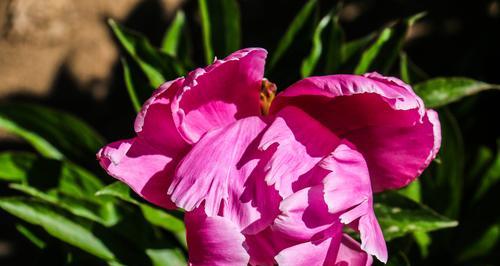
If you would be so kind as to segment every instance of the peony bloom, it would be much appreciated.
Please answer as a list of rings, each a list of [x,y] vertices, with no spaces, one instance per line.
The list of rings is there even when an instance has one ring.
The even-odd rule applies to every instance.
[[[187,212],[185,216],[190,265],[371,265],[373,255],[383,262],[387,261],[387,248],[373,209],[373,193],[405,186],[417,177],[435,157],[440,145],[440,125],[436,112],[425,108],[420,98],[402,81],[374,73],[363,75],[337,75],[307,78],[296,83],[276,96],[269,107],[259,99],[263,80],[266,51],[262,49],[242,49],[203,69],[196,69],[185,77],[164,83],[144,105],[135,122],[136,137],[111,143],[99,151],[98,158],[103,168],[111,175],[124,182],[145,199],[167,209],[182,208]],[[346,226],[359,232],[361,244],[343,232]]]

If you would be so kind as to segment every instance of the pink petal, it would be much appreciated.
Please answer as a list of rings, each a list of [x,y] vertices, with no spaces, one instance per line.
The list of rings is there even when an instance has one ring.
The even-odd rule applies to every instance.
[[[274,184],[283,198],[293,193],[292,184],[296,181],[303,175],[310,171],[325,155],[329,154],[338,143],[338,138],[325,127],[315,120],[299,109],[294,107],[286,107],[276,114],[275,120],[265,132],[259,145],[259,149],[268,150],[276,149],[269,162],[266,166],[266,182],[270,185]]]
[[[373,190],[377,192],[386,189],[396,189],[407,185],[420,175],[423,171],[435,157],[439,149],[441,137],[440,130],[440,125],[436,112],[431,110],[426,112],[422,122],[410,127],[394,127],[390,126],[382,127],[369,127],[353,131],[346,135],[346,138],[355,143],[356,147],[361,152],[368,163],[372,180]]]
[[[398,188],[408,184],[412,180],[417,177],[434,157],[438,149],[440,140],[439,123],[437,118],[430,121],[420,98],[414,94],[410,87],[398,79],[390,77],[384,77],[375,73],[362,76],[350,75],[338,75],[308,78],[296,83],[277,96],[271,107],[271,113],[276,114],[282,109],[292,105],[300,108],[334,132],[337,136],[348,139],[361,151],[366,158],[369,167],[373,188],[375,192],[390,188]],[[383,151],[387,154],[397,154],[397,156],[378,156]],[[410,149],[400,150],[395,149],[403,146]]]
[[[209,266],[214,265],[220,266],[247,265],[249,261],[249,256],[243,245],[245,238],[240,232],[238,227],[229,220],[219,216],[207,217],[202,209],[198,209],[192,212],[188,212],[185,217],[187,233],[187,240],[189,252],[189,260],[191,265]]]
[[[250,265],[267,266],[272,266],[277,264],[274,258],[280,251],[286,248],[296,245],[301,242],[290,239],[285,235],[268,227],[257,234],[253,235],[246,235],[245,247],[250,255]]]
[[[268,52],[259,48],[251,48],[238,51],[221,60],[217,60],[211,65],[203,69],[197,69],[188,74],[181,88],[177,93],[172,104],[173,117],[180,133],[187,142],[196,143],[204,133],[212,129],[225,126],[241,118],[260,114],[259,94],[263,78],[265,59]]]
[[[143,139],[151,145],[168,154],[172,154],[185,149],[189,146],[187,144],[181,137],[173,121],[171,110],[171,105],[172,99],[179,89],[184,81],[183,77],[162,84],[144,104],[135,121],[134,127],[138,136]]]
[[[172,158],[159,151],[140,138],[133,138],[133,139],[118,141],[110,144],[101,149],[97,155],[99,161],[102,167],[106,170],[108,174],[116,178],[130,186],[133,190],[147,200],[165,208],[172,209],[176,208],[167,196],[166,191],[170,183],[169,175],[176,163]]]
[[[372,257],[365,252],[361,249],[359,243],[344,233],[340,244],[335,263],[336,266],[367,266],[372,265]]]
[[[337,255],[342,237],[342,233],[340,227],[338,228],[333,228],[326,233],[325,236],[317,240],[313,240],[301,243],[284,249],[276,255],[275,259],[280,266],[291,266],[314,265],[334,266],[336,263]]]
[[[338,221],[338,216],[328,212],[328,207],[324,201],[323,186],[318,186],[305,188],[293,194],[281,202],[280,207],[281,214],[276,219],[271,228],[276,231],[280,232],[288,238],[300,241],[308,241],[314,237],[317,234],[327,229]]]
[[[387,262],[387,250],[384,238],[374,213],[370,178],[367,165],[362,154],[351,148],[349,143],[341,143],[332,154],[320,163],[320,166],[332,171],[324,180],[324,197],[330,213],[339,213],[341,222],[345,224],[357,223],[362,242],[362,249],[370,254],[374,255],[383,262]]]
[[[135,121],[135,130],[138,136],[132,139],[114,142],[101,149],[97,155],[101,165],[109,174],[127,184],[137,193],[147,200],[165,208],[176,208],[167,196],[166,191],[170,184],[174,169],[179,160],[188,150],[189,146],[180,136],[173,122],[170,107],[171,100],[183,82],[182,78],[167,82],[160,86],[144,104]]]
[[[303,243],[284,249],[275,257],[278,265],[283,266],[321,265],[326,266],[367,266],[372,265],[372,257],[361,249],[359,243],[340,231],[332,231],[328,236],[322,239]]]
[[[260,117],[249,117],[237,121],[225,127],[213,130],[204,135],[201,139],[185,157],[177,169],[171,186],[168,191],[173,201],[180,207],[190,211],[199,206],[203,201],[205,212],[209,216],[221,215],[227,217],[243,230],[249,230],[254,233],[261,230],[274,219],[278,212],[279,196],[273,187],[267,186],[263,181],[264,172],[262,168],[262,162],[259,166],[259,160],[270,156],[257,149],[258,137],[267,125]]]
[[[325,194],[324,197],[330,213],[338,213],[349,209],[371,198],[372,196],[370,177],[367,166],[362,154],[351,148],[349,143],[344,140],[335,150],[320,163],[320,167],[331,171],[323,181]]]

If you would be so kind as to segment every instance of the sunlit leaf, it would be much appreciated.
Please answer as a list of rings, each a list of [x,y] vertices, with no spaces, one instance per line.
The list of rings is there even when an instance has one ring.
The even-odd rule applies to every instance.
[[[200,11],[203,39],[203,43],[205,54],[205,59],[207,64],[211,64],[213,61],[215,56],[223,57],[239,49],[241,45],[241,32],[240,11],[239,6],[236,0],[199,0],[198,2]]]
[[[109,19],[108,22],[118,40],[122,46],[140,67],[148,79],[152,88],[156,88],[166,81],[174,79],[185,74],[184,66],[175,58],[161,51],[156,48],[142,35],[126,28],[120,25],[113,20]]]
[[[293,42],[295,37],[300,31],[306,23],[313,11],[316,5],[317,0],[309,0],[303,7],[291,23],[286,32],[283,36],[278,43],[277,47],[271,57],[269,65],[269,70],[273,69],[278,62],[282,57]]]
[[[457,101],[465,97],[478,93],[482,91],[494,89],[495,90],[500,90],[500,85],[491,84],[463,77],[450,77],[448,78],[435,78],[415,85],[414,88],[415,92],[423,99],[427,107],[432,108],[440,107]]]
[[[0,180],[15,182],[9,187],[67,210],[75,215],[87,218],[109,226],[115,223],[118,218],[112,203],[96,197],[94,195],[96,191],[103,187],[103,183],[96,177],[86,170],[72,163],[58,160],[37,157],[35,154],[24,152],[4,152],[0,154],[0,165],[6,165],[0,169]]]
[[[178,10],[166,33],[164,39],[163,37],[161,48],[164,52],[173,56],[177,56],[178,48],[182,38],[182,32],[185,26],[186,20],[185,14],[182,10]]]
[[[8,131],[22,138],[30,144],[41,154],[46,157],[51,158],[60,159],[64,158],[86,160],[94,156],[98,149],[104,145],[103,138],[82,120],[66,112],[32,104],[4,104],[0,106],[0,128]]]
[[[413,24],[417,20],[423,16],[422,12],[399,22],[391,27],[384,28],[378,36],[375,42],[363,52],[362,56],[358,64],[354,70],[355,74],[362,74],[371,71],[377,71],[383,74],[387,74],[390,70],[400,53],[406,36],[409,29]]]
[[[145,218],[152,224],[163,228],[171,232],[177,233],[178,232],[184,232],[185,230],[184,224],[182,220],[160,209],[148,205],[140,202],[130,196],[131,191],[126,185],[121,182],[115,182],[100,190],[95,194],[98,196],[104,196],[106,195],[116,197],[120,199],[133,204],[139,206]]]
[[[91,230],[91,224],[83,220],[71,220],[67,215],[49,207],[50,206],[39,201],[17,198],[0,198],[0,208],[19,218],[28,222],[42,227],[51,235],[74,246],[86,251],[96,256],[105,260],[114,260],[115,256],[108,248]]]
[[[458,223],[437,213],[426,206],[416,202],[395,192],[385,192],[387,193],[378,194],[375,199],[374,209],[386,240],[390,240],[394,238],[403,236],[410,233],[419,232],[427,232],[456,226]]]
[[[308,77],[314,70],[317,64],[322,52],[323,48],[321,37],[323,31],[326,26],[330,23],[332,15],[329,14],[322,18],[316,27],[313,35],[312,46],[311,50],[308,56],[303,60],[301,68],[301,73],[302,77]]]
[[[16,230],[29,240],[32,243],[37,247],[40,249],[44,249],[47,245],[47,244],[42,238],[38,236],[30,229],[26,226],[22,224],[18,223],[20,224],[16,224]]]
[[[141,108],[141,103],[138,96],[137,90],[137,86],[133,76],[127,62],[125,58],[121,58],[122,68],[123,66],[123,72],[126,88],[133,106],[134,110],[137,112],[139,112]]]
[[[181,251],[177,249],[146,249],[146,251],[147,255],[151,258],[153,266],[184,266],[186,265],[186,261],[183,257],[183,255]]]

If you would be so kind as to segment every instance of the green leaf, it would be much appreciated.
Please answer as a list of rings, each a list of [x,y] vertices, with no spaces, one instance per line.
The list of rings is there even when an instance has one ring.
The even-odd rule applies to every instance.
[[[458,123],[453,115],[448,109],[445,108],[440,111],[440,118],[442,138],[441,147],[438,155],[439,163],[433,163],[420,179],[423,187],[422,190],[424,201],[431,205],[432,208],[452,218],[458,217],[462,199],[464,180],[464,174],[465,154],[463,138]]]
[[[145,218],[152,224],[165,229],[171,232],[176,233],[185,231],[185,227],[183,221],[175,216],[170,214],[167,212],[155,207],[150,206],[146,204],[140,202],[132,198],[130,194],[131,190],[123,183],[117,181],[105,187],[97,192],[96,193],[97,196],[102,196],[106,195],[116,197],[124,201],[134,204],[140,208]]]
[[[172,56],[177,56],[179,46],[182,36],[182,32],[184,29],[186,21],[185,13],[181,10],[178,10],[175,17],[171,23],[162,41],[161,49],[166,53]]]
[[[210,64],[214,61],[214,56],[225,56],[239,49],[241,45],[241,33],[240,10],[236,0],[213,0],[209,1],[205,0],[199,0],[198,2],[200,11],[203,41],[206,63]]]
[[[500,85],[491,84],[463,77],[450,77],[448,78],[435,78],[415,85],[414,88],[415,92],[423,99],[427,108],[437,108],[457,101],[463,98],[483,91],[492,89],[496,90],[500,90]]]
[[[121,61],[123,69],[123,73],[126,87],[131,101],[134,109],[137,112],[139,112],[141,108],[141,103],[138,97],[137,88],[136,89],[137,86],[133,76],[127,62],[125,58],[121,57]]]
[[[494,160],[491,164],[486,170],[484,174],[481,179],[475,182],[479,182],[478,188],[474,194],[472,201],[473,203],[477,203],[492,187],[500,182],[500,139],[497,144],[497,154]]]
[[[96,196],[111,196],[116,197],[122,200],[136,205],[141,204],[136,200],[130,195],[131,191],[129,187],[125,184],[121,182],[117,181],[111,184],[106,186],[95,193]]]
[[[327,45],[326,60],[324,73],[329,74],[336,73],[340,67],[342,63],[342,50],[344,46],[344,33],[342,28],[339,22],[339,16],[335,14],[332,18],[332,22]],[[342,7],[338,6],[336,12]]]
[[[401,50],[407,33],[409,29],[413,24],[413,23],[424,15],[423,13],[419,13],[400,22],[391,27],[384,28],[379,35],[374,43],[363,52],[361,59],[354,70],[355,74],[362,74],[372,70],[387,74],[390,70],[395,61],[399,55]]]
[[[49,234],[59,239],[94,255],[105,260],[114,260],[115,256],[108,248],[91,230],[91,224],[83,220],[73,220],[67,217],[64,213],[60,212],[41,202],[37,201],[18,198],[0,198],[0,208],[19,218],[32,224],[39,225]]]
[[[372,42],[375,37],[374,33],[368,35],[361,38],[350,41],[345,43],[342,47],[340,53],[341,51],[341,63],[344,64],[353,59],[357,54],[361,53],[362,50]],[[361,55],[358,56],[361,57]]]
[[[116,224],[118,218],[112,202],[97,202],[91,198],[78,198],[70,196],[55,190],[50,191],[46,193],[44,192],[29,186],[20,184],[11,184],[10,187],[14,189],[61,208],[77,216],[85,218],[102,224],[106,226],[110,226]]]
[[[387,241],[410,233],[419,232],[426,232],[457,226],[458,223],[437,213],[426,206],[405,197],[396,192],[387,192],[376,195],[374,207],[375,212],[380,225],[383,231],[384,237]]]
[[[44,158],[40,158],[33,154],[24,152],[5,152],[0,154],[0,164],[4,164],[7,167],[0,169],[0,180],[16,182],[9,187],[17,190],[67,210],[75,215],[99,222],[104,225],[109,226],[117,222],[118,219],[116,211],[112,202],[97,198],[93,195],[104,185],[101,181],[89,172],[73,163]]]
[[[400,55],[400,73],[401,79],[407,83],[411,84],[425,80],[429,79],[429,75],[426,73],[411,60],[405,52],[401,52]]]
[[[290,46],[294,40],[296,36],[303,27],[309,18],[313,11],[316,6],[317,0],[309,0],[303,7],[294,19],[290,25],[286,32],[278,43],[277,47],[271,57],[269,66],[269,70],[273,69],[278,62],[282,57]]]
[[[320,20],[314,31],[313,36],[313,41],[311,50],[308,56],[303,60],[301,68],[301,73],[302,77],[308,77],[314,70],[317,64],[322,52],[323,48],[321,37],[324,28],[328,25],[331,20],[332,14],[328,14]]]
[[[500,240],[500,224],[494,224],[489,227],[476,239],[470,244],[462,251],[460,252],[457,261],[462,262],[478,257],[490,254]]]
[[[175,58],[157,49],[142,35],[126,28],[113,21],[111,18],[108,22],[118,40],[122,46],[140,67],[147,77],[152,88],[156,88],[166,81],[174,79],[185,74],[184,66]]]
[[[152,265],[155,266],[184,266],[186,265],[186,261],[181,251],[177,249],[147,249],[146,252],[151,259],[152,261]]]
[[[40,249],[44,249],[47,245],[47,243],[33,232],[33,231],[24,225],[19,223],[15,225],[17,231],[23,235],[25,237],[37,247]]]
[[[12,133],[22,138],[32,145],[39,153],[46,157],[50,158],[59,159],[66,158],[86,161],[89,157],[93,157],[100,147],[104,145],[103,139],[100,135],[84,122],[78,118],[68,113],[33,104],[4,104],[0,106],[0,128]]]
[[[0,155],[0,165],[2,166],[0,169],[0,180],[11,182],[23,182],[27,181],[29,173],[28,169],[32,168],[36,160],[36,155],[31,153],[23,152],[2,152]]]
[[[400,54],[400,73],[401,79],[405,82],[409,84],[412,83],[412,80],[409,67],[408,57],[406,53],[402,52]]]

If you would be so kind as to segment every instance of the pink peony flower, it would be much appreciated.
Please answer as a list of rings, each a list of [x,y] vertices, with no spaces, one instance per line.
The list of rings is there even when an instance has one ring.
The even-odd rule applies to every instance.
[[[98,156],[101,165],[109,174],[124,182],[145,199],[167,209],[182,208],[187,211],[185,216],[190,265],[365,265],[372,265],[372,254],[384,263],[387,259],[387,248],[373,209],[373,192],[403,187],[415,179],[435,157],[441,141],[439,120],[436,112],[425,108],[420,98],[403,81],[373,73],[362,75],[335,75],[309,78],[299,81],[275,97],[268,110],[267,102],[259,99],[262,86],[266,51],[257,48],[240,50],[203,69],[196,69],[185,77],[164,83],[144,105],[135,122],[136,137],[112,143],[100,150]],[[359,231],[361,244],[342,232],[345,226]]]

